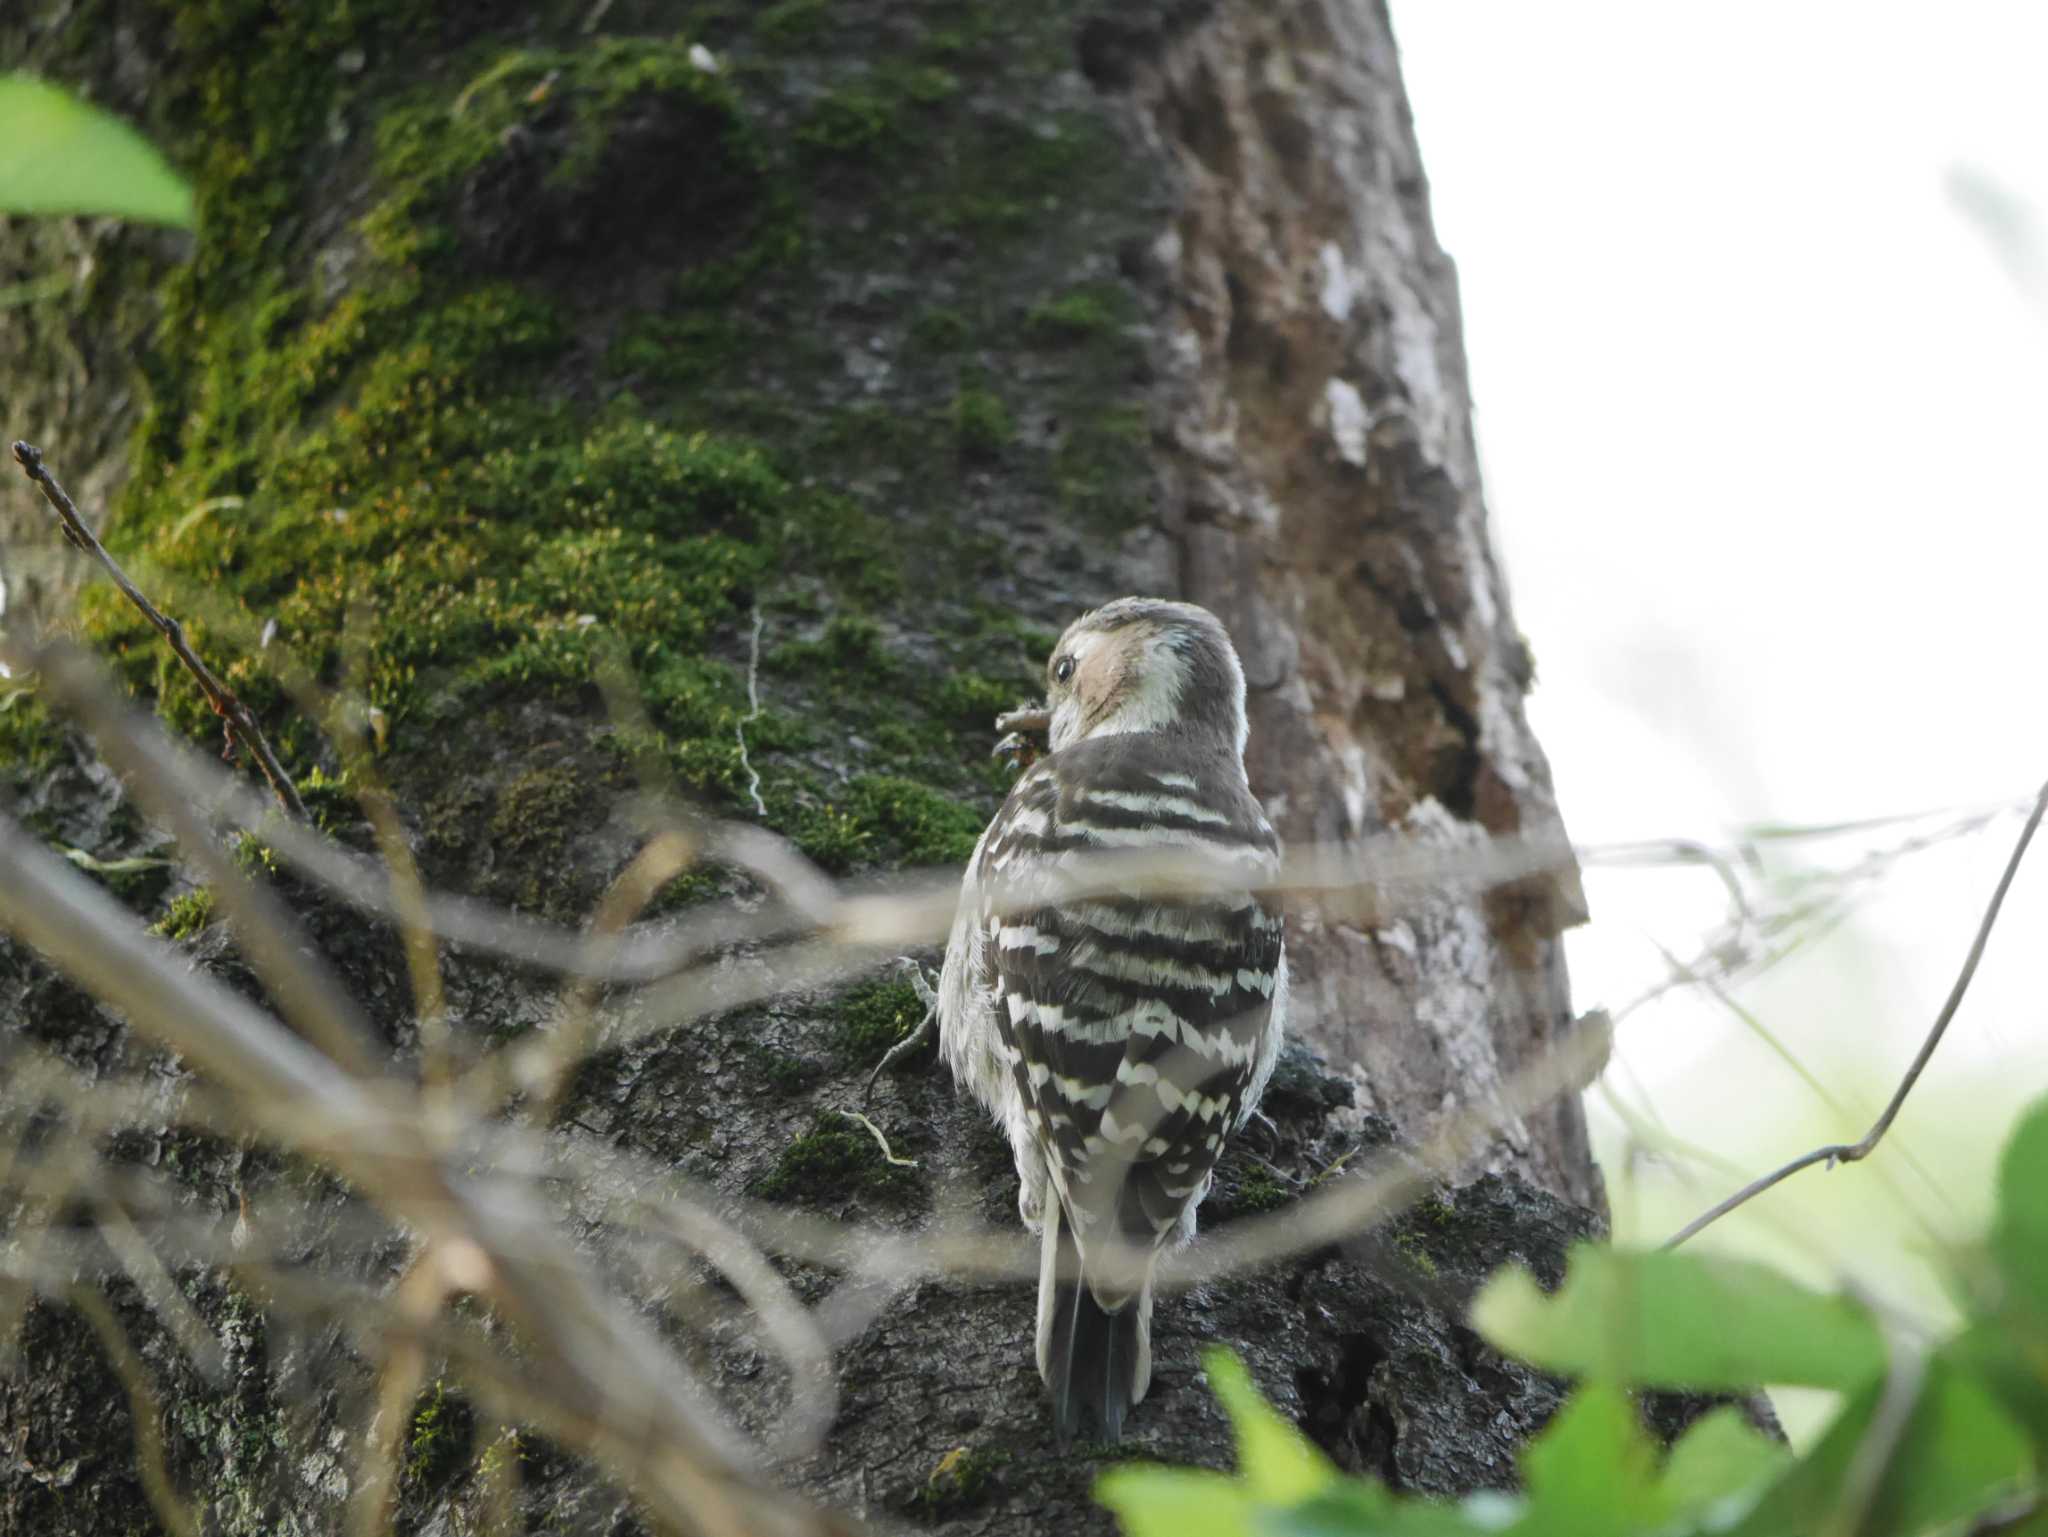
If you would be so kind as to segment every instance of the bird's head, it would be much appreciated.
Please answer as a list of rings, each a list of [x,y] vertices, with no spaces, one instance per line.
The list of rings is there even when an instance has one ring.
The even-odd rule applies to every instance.
[[[1185,603],[1128,596],[1085,614],[1068,627],[1048,661],[1049,741],[1054,752],[1087,738],[1129,732],[1165,731],[1217,737],[1241,758],[1247,737],[1245,675],[1223,624],[1205,608]]]

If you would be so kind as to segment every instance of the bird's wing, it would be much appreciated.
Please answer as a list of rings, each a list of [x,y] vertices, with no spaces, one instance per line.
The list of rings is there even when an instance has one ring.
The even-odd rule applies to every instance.
[[[1164,748],[1154,761],[1122,742],[1116,755],[1070,749],[1038,764],[1048,781],[1012,834],[992,832],[988,851],[1015,893],[1056,877],[1067,856],[1152,847],[1205,851],[1241,864],[1248,886],[1181,898],[1129,893],[1081,898],[1063,896],[990,914],[988,933],[1003,1054],[1084,1251],[1111,1235],[1144,1254],[1173,1234],[1203,1194],[1223,1143],[1257,1074],[1269,1030],[1281,953],[1280,921],[1251,894],[1254,877],[1273,868],[1273,838],[1251,797],[1225,780],[1219,789],[1184,771]]]

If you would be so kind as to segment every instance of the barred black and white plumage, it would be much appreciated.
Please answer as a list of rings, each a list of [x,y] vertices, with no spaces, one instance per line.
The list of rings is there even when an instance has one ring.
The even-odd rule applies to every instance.
[[[1189,1239],[1224,1141],[1254,1110],[1278,1052],[1287,992],[1281,918],[1255,894],[1277,871],[1278,844],[1245,779],[1244,675],[1221,623],[1197,606],[1132,598],[1095,610],[1070,626],[1049,663],[1052,751],[1023,774],[978,845],[965,881],[940,988],[941,1045],[955,1075],[1004,1126],[1016,1158],[1023,1220],[1043,1235],[1036,1352],[1062,1438],[1090,1425],[1111,1441],[1150,1384],[1151,1275],[1161,1250]],[[1147,891],[1137,874],[1108,894],[1075,894],[1072,876],[1096,855],[1150,851],[1196,857],[1221,880],[1214,888],[1181,897]]]

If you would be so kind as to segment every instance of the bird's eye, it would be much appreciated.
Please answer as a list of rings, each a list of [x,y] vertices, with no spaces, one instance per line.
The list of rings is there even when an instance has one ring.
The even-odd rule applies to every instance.
[[[1071,679],[1075,669],[1075,660],[1070,656],[1064,656],[1057,661],[1053,669],[1053,678],[1060,683],[1065,683]]]

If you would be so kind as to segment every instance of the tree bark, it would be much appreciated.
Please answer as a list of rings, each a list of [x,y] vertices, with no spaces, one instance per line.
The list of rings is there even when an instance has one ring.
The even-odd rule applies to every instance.
[[[1384,6],[1309,0],[1279,7],[1224,6],[1157,47],[1110,49],[1096,58],[1097,75],[1118,78],[1184,190],[1155,250],[1169,301],[1165,322],[1179,392],[1166,456],[1183,590],[1224,617],[1239,639],[1253,688],[1252,777],[1287,840],[1343,845],[1389,830],[1453,850],[1485,836],[1562,836],[1547,765],[1521,710],[1534,669],[1490,545],[1477,465],[1454,269],[1433,236],[1423,171]],[[1575,871],[1478,900],[1429,900],[1387,914],[1302,909],[1290,935],[1297,1030],[1332,1059],[1354,1067],[1366,1102],[1419,1138],[1447,1111],[1498,1104],[1506,1081],[1560,1040],[1572,1023],[1559,929],[1584,917]],[[1487,1161],[1597,1209],[1605,1199],[1575,1095],[1532,1115],[1506,1116]]]
[[[762,819],[835,874],[958,861],[1000,798],[986,723],[1032,689],[1052,635],[1081,609],[1129,591],[1177,592],[1216,609],[1237,635],[1253,690],[1252,780],[1290,842],[1351,844],[1387,832],[1456,854],[1492,836],[1556,834],[1547,770],[1520,711],[1531,668],[1485,534],[1451,266],[1435,243],[1387,17],[1379,3],[853,4],[314,7],[236,0],[201,9],[116,0],[0,22],[6,53],[133,113],[199,181],[197,243],[92,225],[0,232],[15,273],[92,243],[122,280],[73,289],[2,362],[8,408],[81,492],[120,490],[108,538],[274,728],[295,769],[342,772],[334,746],[287,704],[259,633],[369,692],[408,839],[435,884],[580,922],[642,841],[632,764],[648,761],[722,815]],[[1157,1385],[1132,1428],[1142,1453],[1225,1467],[1229,1436],[1199,1373],[1205,1343],[1240,1348],[1265,1391],[1347,1466],[1424,1494],[1503,1486],[1559,1386],[1497,1357],[1460,1324],[1464,1299],[1501,1262],[1558,1276],[1567,1243],[1603,1229],[1601,1186],[1571,1097],[1505,1123],[1457,1188],[1372,1236],[1161,1304]],[[1203,1218],[1210,1230],[1283,1203],[1342,1160],[1427,1136],[1448,1111],[1488,1111],[1571,1023],[1558,931],[1581,911],[1569,876],[1491,894],[1293,912],[1297,1050],[1276,1080],[1270,1148],[1235,1150]],[[850,1220],[920,1226],[961,1180],[990,1222],[1014,1224],[1012,1179],[995,1135],[929,1070],[886,1078],[869,1112],[921,1173],[895,1171],[833,1118],[902,1021],[906,988],[885,982],[693,1022],[594,1057],[574,1083],[560,1129],[673,1168],[725,1198],[788,1201]],[[817,1455],[766,1474],[866,1520],[966,1532],[1106,1531],[1088,1492],[1098,1460],[1055,1447],[1031,1363],[1029,1288],[927,1283],[843,1345],[840,1417]],[[352,1479],[369,1375],[344,1330],[255,1303],[221,1270],[182,1277],[229,1356],[225,1388],[198,1379],[125,1281],[107,1285],[158,1380],[169,1471],[219,1532],[333,1530]],[[80,1318],[39,1298],[0,1399],[0,1532],[150,1530],[124,1409]],[[33,702],[0,714],[14,812],[104,860],[170,851],[65,727]],[[101,1079],[151,1070],[174,1103],[188,1075],[18,947],[0,941],[0,1016],[9,1032]],[[220,1221],[303,1189],[285,1160],[177,1130],[170,1110],[107,1156],[176,1170],[177,1200]],[[287,883],[293,906],[406,1065],[419,1044],[402,945],[328,895]],[[465,1041],[507,1040],[552,1018],[550,980],[455,949],[443,957],[450,1018]],[[436,1453],[416,1418],[400,1508],[407,1529],[476,1530],[485,1502],[465,1428]],[[634,1521],[629,1496],[537,1442],[524,1453],[528,1524],[580,1532]],[[745,1428],[764,1425],[783,1391],[746,1332],[683,1320],[673,1330]],[[211,732],[133,621],[88,589],[74,624],[177,726]],[[388,1285],[398,1259],[341,1243],[345,1193],[324,1192],[303,1212],[307,1258]],[[692,900],[760,897],[733,872],[704,871],[665,897],[663,922],[686,925]],[[590,680],[623,654],[646,720],[614,722]],[[184,877],[120,886],[144,920],[192,910]],[[187,937],[196,962],[258,991],[221,924]],[[345,794],[316,802],[346,838],[369,841]],[[806,1302],[834,1295],[834,1273],[792,1266]],[[0,1126],[18,1138],[36,1111],[0,1090]],[[1,530],[40,526],[19,488]]]

